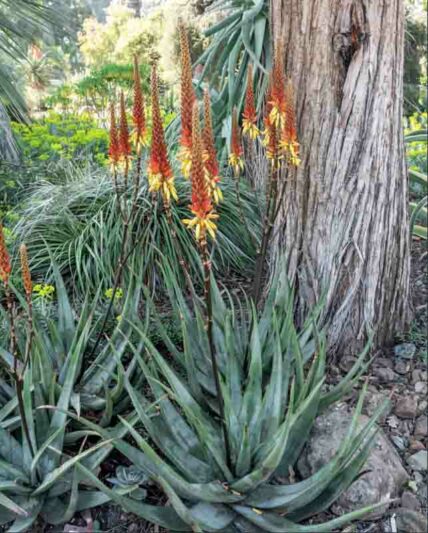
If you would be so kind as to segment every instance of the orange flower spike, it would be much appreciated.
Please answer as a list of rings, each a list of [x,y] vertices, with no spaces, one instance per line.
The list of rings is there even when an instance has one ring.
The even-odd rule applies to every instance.
[[[111,169],[114,170],[117,166],[119,162],[120,157],[120,153],[119,140],[116,122],[114,105],[111,103],[110,110],[110,131],[109,154],[109,158]]]
[[[133,130],[132,139],[136,146],[137,154],[140,154],[142,146],[147,145],[147,133],[145,116],[144,99],[141,86],[141,81],[137,56],[134,56],[134,91],[133,114],[134,132]]]
[[[282,138],[280,144],[290,164],[297,167],[300,163],[299,154],[299,144],[298,139],[294,103],[294,94],[291,80],[288,80],[286,86],[285,95],[286,93],[286,118],[282,134]]]
[[[30,270],[29,266],[27,248],[25,244],[21,244],[20,249],[20,258],[21,262],[22,278],[25,291],[27,298],[31,297],[32,291],[32,282]]]
[[[241,141],[236,108],[234,108],[232,115],[231,146],[229,158],[229,164],[233,169],[237,177],[244,168],[244,163],[242,158],[243,150],[242,146]]]
[[[120,113],[119,136],[119,149],[121,161],[125,163],[125,168],[129,167],[129,161],[131,157],[131,148],[130,141],[129,132],[126,113],[125,98],[123,92],[121,92],[120,103]]]
[[[214,213],[208,184],[205,174],[203,154],[203,147],[200,128],[198,104],[195,102],[192,115],[192,142],[191,179],[192,191],[191,198],[192,202],[190,208],[194,217],[183,221],[188,227],[194,229],[196,241],[203,241],[206,239],[207,232],[214,240],[217,227],[214,221],[219,217]]]
[[[192,113],[193,105],[195,101],[195,97],[192,80],[192,71],[191,60],[188,36],[184,25],[180,22],[179,29],[181,60],[181,141],[180,139],[181,148],[179,156],[182,164],[182,171],[185,177],[189,177],[190,173],[191,161],[192,131]]]
[[[260,132],[257,126],[257,115],[255,105],[255,99],[253,87],[253,72],[252,65],[248,65],[248,69],[247,82],[245,102],[243,114],[243,131],[244,135],[247,135],[250,139],[255,140]]]
[[[286,87],[285,79],[283,58],[282,57],[279,44],[277,43],[275,47],[274,59],[272,71],[270,97],[270,102],[269,100],[270,107],[269,118],[271,123],[276,126],[277,129],[283,129],[286,118],[286,102],[285,85]]]
[[[212,197],[215,203],[219,203],[223,198],[222,192],[218,185],[220,180],[219,173],[219,166],[215,146],[212,122],[210,97],[208,90],[204,90],[204,127],[202,137],[203,137],[205,169],[207,178],[210,188]]]
[[[162,122],[159,100],[159,92],[156,66],[152,65],[151,88],[152,116],[152,135],[148,174],[149,188],[150,192],[160,192],[166,205],[169,203],[171,197],[177,201],[178,199],[174,183],[174,177],[169,163]]]
[[[11,263],[10,256],[7,249],[5,241],[4,230],[2,223],[0,221],[0,280],[4,283],[5,287],[8,284],[11,272]]]

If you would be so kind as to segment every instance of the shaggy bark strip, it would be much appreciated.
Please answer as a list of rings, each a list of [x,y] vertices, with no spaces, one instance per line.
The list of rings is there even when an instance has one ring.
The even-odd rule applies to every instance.
[[[286,197],[277,224],[275,241],[272,246],[273,259],[282,248],[287,251],[289,276],[296,284],[299,313],[303,312],[326,292],[325,322],[328,329],[330,346],[335,352],[349,353],[359,348],[366,338],[366,327],[376,329],[376,342],[386,342],[403,328],[408,317],[409,266],[409,238],[407,204],[407,185],[402,128],[404,9],[403,0],[271,0],[273,37],[280,40],[284,51],[286,71],[296,88],[296,104],[302,163],[296,173],[288,172]]]

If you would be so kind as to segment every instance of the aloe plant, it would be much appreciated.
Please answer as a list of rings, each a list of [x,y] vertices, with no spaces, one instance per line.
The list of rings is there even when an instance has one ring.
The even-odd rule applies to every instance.
[[[115,326],[109,338],[91,361],[85,360],[95,338],[101,317],[97,317],[96,312],[102,301],[99,293],[93,298],[88,297],[81,307],[80,316],[76,316],[69,299],[65,285],[57,267],[53,266],[57,302],[55,314],[48,317],[34,309],[34,338],[32,343],[31,356],[33,373],[37,367],[40,377],[40,389],[46,404],[50,398],[54,403],[69,385],[68,381],[71,366],[76,365],[70,396],[70,404],[77,413],[90,411],[97,412],[100,422],[104,425],[108,425],[115,411],[120,409],[122,405],[120,401],[124,387],[124,376],[130,378],[137,362],[131,360],[125,371],[123,361],[127,355],[128,338],[132,332],[125,318],[137,312],[140,293],[131,282],[118,320],[114,318]],[[13,356],[0,342],[0,360],[11,370],[13,366]],[[3,391],[3,403],[14,396],[14,390],[0,377],[0,387]],[[25,346],[27,334],[25,328],[17,328],[19,346]],[[0,309],[3,314],[7,329],[7,314]],[[26,306],[25,301],[21,300],[22,308]]]
[[[268,12],[270,3],[266,0],[216,0],[210,8],[211,11],[227,12],[220,22],[212,26],[205,31],[205,36],[211,38],[211,43],[195,63],[204,66],[199,80],[207,80],[216,93],[213,97],[213,112],[216,122],[216,127],[222,124],[231,126],[227,119],[231,116],[234,105],[240,113],[244,100],[248,65],[253,64],[255,80],[258,95],[256,104],[257,110],[261,109],[268,81],[267,73],[270,69],[271,60],[269,21]]]
[[[144,430],[143,434],[122,419],[136,445],[119,438],[112,444],[164,490],[172,507],[152,506],[119,494],[100,481],[83,464],[78,467],[94,485],[126,509],[150,521],[175,531],[213,531],[328,532],[372,510],[376,506],[359,510],[322,524],[304,525],[299,523],[328,508],[356,477],[364,464],[376,434],[375,421],[386,406],[381,406],[373,418],[358,432],[357,423],[365,392],[361,395],[347,435],[332,460],[308,479],[296,482],[289,475],[305,444],[317,414],[351,390],[367,367],[368,345],[345,378],[337,385],[327,390],[325,386],[326,341],[316,324],[321,310],[319,305],[298,331],[293,322],[293,296],[284,276],[280,275],[272,286],[260,318],[251,303],[241,306],[233,303],[232,297],[226,293],[226,304],[213,280],[212,292],[214,344],[219,363],[226,421],[232,460],[228,467],[219,417],[220,411],[208,353],[208,341],[203,312],[198,302],[194,302],[194,310],[189,309],[175,281],[170,283],[170,296],[183,332],[183,350],[175,347],[159,321],[158,328],[171,357],[164,357],[137,323],[134,328],[144,342],[145,354],[135,352],[141,372],[145,375],[151,393],[158,407],[158,413],[149,415],[149,401],[126,379],[125,385]],[[86,428],[108,439],[108,432],[86,420]]]

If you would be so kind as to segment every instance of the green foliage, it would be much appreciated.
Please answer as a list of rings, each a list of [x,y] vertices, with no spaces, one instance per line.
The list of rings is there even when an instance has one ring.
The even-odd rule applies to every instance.
[[[404,106],[405,114],[409,115],[418,110],[426,109],[428,101],[426,84],[427,80],[426,59],[427,29],[426,7],[424,11],[421,7],[419,1],[419,6],[415,6],[407,5],[406,14],[405,48],[404,61]]]
[[[113,64],[108,64],[99,68],[95,68],[86,76],[75,85],[74,92],[80,105],[90,106],[99,114],[105,113],[108,108],[110,102],[118,102],[120,90],[129,92],[133,85],[133,66],[130,64],[123,65]],[[149,85],[150,69],[149,64],[141,64],[140,71],[143,91],[148,95],[150,89]]]
[[[44,118],[30,126],[20,123],[13,123],[13,130],[16,135],[25,159],[49,162],[61,159],[86,162],[91,159],[100,164],[105,164],[108,145],[108,134],[105,130],[98,127],[93,119],[84,115],[71,115],[65,116],[51,112]]]
[[[411,215],[410,226],[411,234],[416,237],[425,240],[428,238],[428,214],[427,209],[428,195],[428,180],[427,176],[428,170],[427,144],[428,140],[428,127],[427,112],[423,113],[416,113],[409,117],[408,123],[408,127],[405,132],[406,152],[409,170],[410,186],[410,191],[412,199],[410,203]]]
[[[34,186],[33,190],[20,214],[22,218],[15,229],[18,240],[28,245],[33,272],[43,276],[50,268],[51,260],[47,246],[63,274],[74,286],[80,294],[94,293],[101,287],[103,292],[113,286],[114,273],[118,261],[123,225],[117,209],[116,198],[110,174],[103,170],[93,171],[73,168],[63,183],[40,182]],[[151,286],[156,287],[161,281],[161,275],[157,263],[163,255],[169,257],[179,276],[180,266],[167,221],[160,205],[154,208],[146,180],[143,179],[138,198],[138,217],[133,231],[134,235],[133,242],[136,247],[134,268]],[[219,235],[213,258],[215,267],[220,273],[232,269],[243,273],[251,267],[255,251],[246,230],[241,223],[233,181],[226,178],[222,184],[224,200],[219,207]],[[173,218],[180,248],[184,258],[197,277],[199,270],[199,260],[193,237],[180,221],[187,216],[190,202],[190,184],[182,179],[176,182],[180,202],[173,206]],[[250,230],[257,236],[260,230],[255,195],[242,184],[241,198],[245,215],[248,219]]]
[[[203,66],[201,81],[206,80],[217,93],[213,100],[213,108],[216,125],[227,124],[234,106],[240,111],[244,102],[248,63],[254,64],[255,91],[257,96],[257,109],[261,110],[268,81],[267,73],[271,65],[270,38],[267,0],[216,0],[210,9],[216,10],[227,11],[227,14],[222,20],[205,31],[205,35],[211,38],[211,42],[205,51],[195,63]]]
[[[74,312],[64,284],[58,270],[54,266],[54,276],[52,282],[35,284],[33,289],[34,325],[34,339],[32,345],[32,361],[43,375],[39,387],[45,401],[56,400],[61,396],[72,361],[76,361],[76,369],[72,383],[72,393],[69,402],[78,413],[89,411],[105,424],[109,423],[113,414],[117,411],[123,388],[123,379],[126,373],[131,378],[135,367],[126,351],[126,340],[132,334],[127,320],[138,311],[139,291],[132,282],[128,285],[126,297],[116,307],[116,312],[121,313],[122,321],[114,320],[110,341],[102,347],[92,360],[87,360],[86,353],[90,351],[98,330],[100,317],[98,311],[103,308],[101,295],[89,296],[81,304],[79,317]],[[9,350],[10,328],[7,314],[2,309],[0,316],[3,320],[0,348],[0,358],[6,367],[12,368],[13,358]],[[25,346],[27,336],[26,317],[22,316],[17,322],[18,339],[20,348]]]
[[[376,506],[359,510],[322,524],[300,525],[302,521],[327,509],[355,479],[365,462],[376,434],[375,422],[386,406],[380,406],[374,416],[360,431],[357,422],[362,407],[365,389],[360,398],[347,435],[330,461],[307,480],[283,483],[300,455],[317,415],[331,404],[350,392],[368,365],[365,360],[369,347],[362,353],[349,373],[341,382],[329,390],[324,390],[326,353],[325,337],[315,326],[322,308],[318,305],[299,332],[294,326],[293,295],[282,273],[275,280],[259,319],[252,304],[234,305],[232,295],[225,293],[224,298],[213,284],[214,346],[218,359],[232,462],[228,464],[218,416],[220,411],[209,357],[208,340],[203,311],[195,299],[193,312],[189,307],[170,270],[165,266],[175,318],[183,331],[183,347],[175,346],[158,321],[168,355],[162,355],[145,334],[143,326],[134,325],[144,345],[144,355],[135,350],[140,372],[145,376],[153,404],[125,379],[125,385],[145,433],[139,432],[122,419],[135,444],[117,438],[112,444],[139,469],[161,486],[169,500],[170,507],[151,506],[116,493],[94,477],[85,467],[79,467],[97,487],[127,510],[163,527],[177,531],[216,531],[329,532],[373,510]],[[91,422],[85,421],[85,426],[107,439],[109,434]],[[158,409],[155,417],[151,415],[154,403]],[[156,313],[146,294],[151,312]]]
[[[100,352],[93,361],[85,361],[85,354],[94,330],[93,319],[97,301],[87,298],[77,319],[72,309],[61,278],[56,270],[57,318],[46,318],[38,313],[35,305],[34,328],[30,364],[23,376],[24,418],[18,414],[18,402],[16,392],[6,379],[0,378],[0,525],[13,521],[10,532],[30,531],[33,523],[41,516],[48,524],[60,524],[71,519],[76,512],[102,504],[111,498],[90,487],[76,468],[79,463],[96,475],[100,464],[112,449],[110,441],[93,443],[94,434],[85,430],[73,431],[67,411],[73,408],[78,414],[90,411],[92,416],[97,412],[100,425],[109,424],[123,387],[123,377],[132,375],[131,365],[125,373],[122,363],[130,332],[126,319],[117,325],[109,343]],[[8,346],[9,334],[1,336],[0,355],[2,366],[12,374],[15,360],[3,343]],[[17,324],[19,352],[23,354],[28,341],[26,317],[20,314]],[[124,318],[135,314],[135,302],[139,300],[136,296],[129,297],[123,311]],[[111,429],[111,438],[125,437],[127,429],[122,426]],[[10,333],[9,316],[3,311],[0,316],[6,323],[6,331]],[[23,309],[28,309],[18,292],[16,296]],[[22,371],[22,362],[18,360],[18,372]],[[83,440],[90,438],[90,442],[85,447]],[[28,428],[29,441],[25,437]],[[56,408],[46,409],[46,405]]]
[[[93,18],[89,18],[84,21],[82,31],[79,37],[80,50],[84,57],[86,65],[98,66],[108,63],[128,63],[134,54],[138,55],[142,61],[148,63],[151,54],[159,41],[162,31],[162,19],[157,13],[144,18],[135,17],[131,9],[117,3],[112,3],[106,10],[106,22],[100,22]]]

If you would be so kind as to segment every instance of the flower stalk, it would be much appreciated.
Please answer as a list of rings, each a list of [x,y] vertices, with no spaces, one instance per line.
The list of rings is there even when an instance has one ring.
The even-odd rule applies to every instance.
[[[293,170],[300,164],[299,151],[294,105],[294,100],[291,81],[285,79],[284,68],[278,42],[274,54],[274,61],[267,98],[265,118],[264,142],[267,157],[270,163],[268,184],[266,192],[266,211],[264,219],[263,231],[260,246],[257,252],[253,290],[253,299],[257,305],[261,295],[262,281],[268,248],[274,226],[282,205],[286,190],[286,180],[280,185],[280,178],[284,163],[288,163]]]
[[[9,316],[10,332],[10,349],[13,359],[13,365],[11,373],[15,385],[19,414],[22,424],[24,436],[27,442],[32,458],[35,455],[34,448],[31,440],[28,423],[26,418],[23,393],[24,373],[30,356],[31,342],[27,336],[27,349],[24,363],[20,369],[18,368],[19,364],[19,358],[15,324],[15,308],[13,299],[9,284],[12,269],[10,257],[6,246],[4,234],[4,229],[0,221],[0,280],[3,284],[5,290],[7,310]],[[23,280],[26,292],[27,302],[31,297],[31,292],[28,298],[26,290],[32,287],[30,273],[28,268],[28,260],[27,258],[25,276]],[[29,308],[28,320],[29,330],[28,334],[32,336],[32,315]]]
[[[192,161],[191,151],[192,147],[192,111],[195,100],[196,100],[193,87],[191,59],[188,35],[184,25],[181,21],[179,27],[180,50],[181,60],[181,81],[180,85],[181,89],[181,133],[179,158],[181,162],[183,175],[189,179]]]
[[[206,308],[206,328],[211,362],[217,397],[225,447],[227,466],[231,468],[231,455],[230,442],[225,414],[223,395],[220,382],[220,374],[213,336],[213,316],[211,286],[211,262],[207,239],[208,235],[215,240],[217,226],[213,223],[219,216],[214,213],[209,185],[205,175],[203,146],[200,127],[198,103],[194,103],[192,115],[192,150],[191,169],[192,203],[190,207],[194,217],[183,221],[189,228],[193,229],[200,253],[204,275],[204,296]]]

